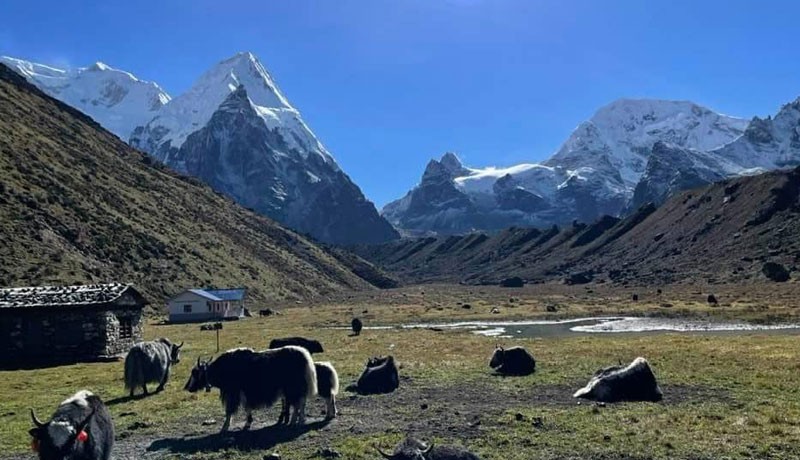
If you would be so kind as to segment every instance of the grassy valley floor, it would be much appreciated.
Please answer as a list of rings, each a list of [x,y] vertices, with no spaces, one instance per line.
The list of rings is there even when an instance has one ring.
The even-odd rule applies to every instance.
[[[320,339],[327,350],[314,358],[334,362],[344,387],[356,378],[368,356],[393,354],[401,365],[401,388],[394,394],[364,397],[342,392],[339,398],[340,417],[327,424],[322,422],[323,401],[315,399],[309,407],[310,424],[302,428],[271,427],[278,415],[276,408],[258,412],[252,432],[240,433],[241,417],[235,420],[233,433],[217,435],[223,416],[217,392],[193,394],[181,391],[195,359],[215,354],[215,333],[199,331],[199,325],[149,325],[146,338],[165,336],[186,343],[183,361],[177,365],[165,393],[129,401],[122,385],[122,362],[82,364],[44,369],[0,372],[0,459],[33,458],[28,451],[29,406],[44,419],[61,400],[81,388],[91,389],[109,403],[117,427],[116,459],[260,459],[269,452],[279,452],[285,460],[313,458],[320,449],[333,448],[345,459],[377,459],[371,445],[391,446],[408,433],[429,441],[465,445],[486,459],[691,459],[800,458],[800,364],[796,334],[752,333],[713,335],[696,333],[571,335],[523,339],[500,339],[505,345],[524,344],[537,358],[537,372],[530,377],[504,378],[491,375],[487,362],[497,339],[459,331],[405,329],[365,330],[360,337],[349,337],[345,327],[355,313],[369,326],[440,320],[550,318],[607,314],[652,314],[746,320],[761,322],[796,320],[795,287],[791,285],[714,288],[721,306],[711,307],[705,301],[708,289],[669,287],[661,294],[639,289],[640,302],[630,301],[634,289],[534,286],[518,289],[458,286],[428,286],[359,294],[309,306],[292,305],[277,316],[226,323],[221,335],[221,349],[243,346],[262,348],[275,336],[302,335]],[[599,368],[639,356],[648,357],[666,396],[662,403],[597,404],[573,400],[571,396]]]

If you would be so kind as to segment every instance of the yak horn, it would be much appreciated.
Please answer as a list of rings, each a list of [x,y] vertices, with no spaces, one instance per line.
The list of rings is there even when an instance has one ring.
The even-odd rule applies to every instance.
[[[199,355],[197,359],[196,367],[200,367],[201,363],[201,358]]]
[[[390,455],[381,450],[381,448],[376,445],[374,446],[373,446],[378,452],[381,456],[385,458],[386,459],[391,460],[395,459],[393,455]]]
[[[179,347],[179,349],[183,347],[184,343],[184,341],[182,341],[180,345],[177,346],[178,349]]]
[[[420,452],[424,455],[425,455],[429,454],[432,450],[434,446],[434,444],[432,441],[431,444],[424,450]]]
[[[30,412],[32,421],[37,428],[42,428],[45,424],[38,419],[34,411],[31,407]]]

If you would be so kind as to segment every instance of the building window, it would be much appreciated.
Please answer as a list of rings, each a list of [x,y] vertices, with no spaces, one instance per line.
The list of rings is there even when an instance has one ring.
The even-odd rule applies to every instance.
[[[120,328],[119,337],[122,339],[129,339],[133,338],[133,322],[131,318],[120,318],[119,321]]]
[[[192,313],[192,305],[188,304],[187,304],[183,306],[183,312],[186,313]]]

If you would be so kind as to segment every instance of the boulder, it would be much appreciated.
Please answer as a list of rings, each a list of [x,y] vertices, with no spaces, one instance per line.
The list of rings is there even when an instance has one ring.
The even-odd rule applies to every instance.
[[[568,276],[564,279],[565,284],[571,285],[586,284],[592,282],[594,278],[593,272],[589,271],[573,273]]]
[[[772,262],[766,262],[762,267],[762,272],[769,280],[777,282],[784,282],[790,280],[790,272],[782,265],[778,263]]]
[[[519,277],[512,277],[504,279],[500,282],[500,287],[515,288],[520,288],[524,286],[524,280]]]

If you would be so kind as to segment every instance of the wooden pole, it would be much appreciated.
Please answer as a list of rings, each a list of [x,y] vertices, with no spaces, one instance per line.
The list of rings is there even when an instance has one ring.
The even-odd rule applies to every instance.
[[[216,352],[219,353],[220,349],[219,345],[219,341],[220,329],[216,329]]]

